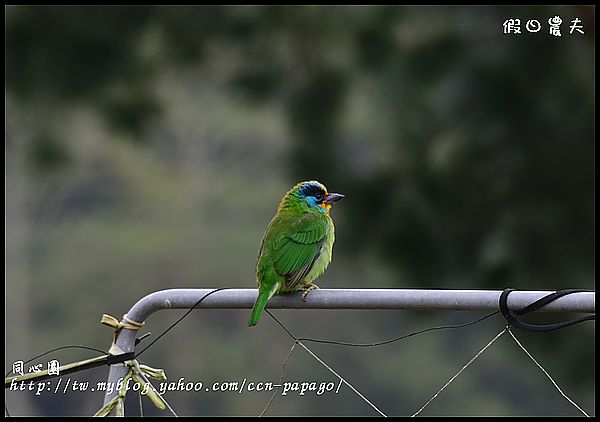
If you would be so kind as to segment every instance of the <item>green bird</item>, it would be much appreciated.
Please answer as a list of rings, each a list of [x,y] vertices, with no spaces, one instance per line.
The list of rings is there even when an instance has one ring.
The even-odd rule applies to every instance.
[[[287,192],[279,205],[277,212],[269,224],[261,242],[256,268],[256,274],[259,291],[258,297],[253,307],[248,326],[256,325],[269,300],[276,294],[304,290],[303,301],[310,291],[319,287],[312,282],[322,275],[331,262],[333,244],[335,239],[333,222],[329,213],[333,203],[345,197],[341,194],[329,193],[324,185],[316,181],[306,181],[297,184]]]

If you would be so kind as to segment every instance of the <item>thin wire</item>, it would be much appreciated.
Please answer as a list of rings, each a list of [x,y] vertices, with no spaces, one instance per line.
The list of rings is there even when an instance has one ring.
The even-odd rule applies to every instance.
[[[476,324],[499,313],[499,310],[489,314],[476,320],[466,323],[454,325],[432,327],[407,334],[393,339],[372,343],[355,343],[339,341],[307,338],[299,338],[299,340],[306,342],[312,342],[326,344],[330,344],[354,347],[374,347],[388,344],[426,332],[447,329],[463,328],[472,325]]]
[[[416,416],[420,413],[450,384],[474,361],[503,334],[508,330],[505,328],[499,333],[485,346],[466,364],[439,390],[435,394],[435,395],[428,400],[417,412],[412,415],[412,418]]]
[[[343,382],[348,386],[368,404],[380,414],[385,417],[388,417],[354,387],[340,375],[323,361],[315,354],[305,345],[288,330],[283,323],[282,323],[267,309],[266,311],[295,341],[298,344],[302,347],[327,369],[335,375]]]
[[[140,371],[139,374],[146,383],[149,384],[152,389],[156,394],[161,396],[162,401],[173,415],[176,417],[179,417],[173,409],[160,393],[158,392],[149,379],[143,371]]]
[[[211,291],[198,300],[191,308],[176,321],[144,348],[140,352],[136,354],[134,358],[136,358],[144,352],[183,320],[188,315],[207,297],[219,291],[229,289],[231,288],[219,288]],[[75,348],[96,351],[102,353],[107,353],[103,350],[87,346],[73,345],[68,345],[55,348],[34,357],[22,363],[25,364],[51,353],[64,349]],[[173,415],[177,416],[173,410],[165,400],[166,405],[173,414]],[[5,401],[5,411],[7,416],[10,416],[8,408]],[[9,375],[11,371],[10,370],[6,373],[5,378]],[[152,384],[151,384],[152,387],[156,393],[156,390]]]
[[[281,373],[280,384],[283,377],[286,366],[295,348],[299,344],[321,364],[335,375],[381,415],[386,416],[363,395],[340,375],[317,356],[303,342],[310,342],[340,345],[354,347],[373,347],[388,344],[430,331],[461,328],[478,323],[498,313],[497,311],[473,321],[463,324],[433,327],[421,330],[392,339],[373,343],[354,343],[329,340],[306,338],[297,338],[267,309],[266,311],[283,329],[295,341],[284,362]],[[465,365],[421,408],[413,416],[418,415],[424,409],[477,358],[507,330],[513,339],[538,367],[546,374],[560,394],[582,413],[589,417],[586,412],[568,397],[564,393],[548,373],[521,344],[507,327],[506,327],[482,349]],[[219,288],[209,292],[201,298],[184,314],[135,356],[135,359],[158,341],[186,317],[205,299],[216,292],[231,288]],[[25,364],[49,354],[64,349],[75,348],[107,353],[103,350],[88,346],[68,345],[55,348],[32,358],[24,362]],[[278,388],[261,414],[262,417],[272,403],[279,388]],[[177,416],[169,404],[165,401],[167,406],[173,415]],[[159,394],[150,381],[146,378],[154,391]],[[143,414],[140,394],[140,414]],[[7,407],[5,402],[5,409],[7,416],[10,416]]]
[[[566,395],[558,385],[549,374],[534,358],[524,347],[517,339],[509,328],[506,329],[514,340],[519,346],[527,355],[541,370],[550,380],[554,386],[563,397],[583,414],[587,417],[590,417],[585,411]]]
[[[135,355],[136,358],[146,351],[150,347],[154,344],[161,338],[165,335],[185,318],[206,298],[211,295],[219,291],[226,290],[232,288],[219,288],[211,291],[205,295],[196,302],[194,306],[187,310],[178,320],[173,323],[164,331],[143,349]]]
[[[186,317],[207,297],[219,291],[228,289],[230,288],[218,288],[208,293],[201,298],[184,314],[142,350],[133,357],[136,358],[144,352],[172,329]],[[25,364],[51,353],[64,349],[72,348],[76,348],[96,351],[102,353],[107,353],[103,350],[86,346],[72,345],[68,345],[55,348],[34,357],[24,362]],[[170,411],[176,416],[177,416],[173,409],[165,402]],[[5,411],[7,416],[10,416],[6,403],[5,404]],[[8,371],[5,376],[6,378],[12,371]],[[153,386],[151,387],[156,391]]]
[[[105,354],[106,354],[106,351],[96,348],[87,346],[75,345],[68,345],[55,348],[34,357],[28,360],[23,362],[23,364],[26,364],[37,359],[54,352],[65,349],[81,349],[99,352]],[[5,377],[9,377],[8,376],[12,371],[12,370],[6,373]]]
[[[294,350],[298,343],[295,341],[288,353],[286,358],[283,364],[281,371],[279,382],[280,386],[282,384],[284,373],[288,362]],[[271,398],[259,416],[260,417],[264,416],[264,415],[274,400],[274,399],[276,395],[279,390],[279,386],[273,394]]]
[[[298,338],[292,334],[290,330],[281,322],[271,313],[269,309],[265,309],[266,312],[279,324],[290,337],[296,341],[298,340]]]
[[[81,349],[99,352],[104,354],[106,351],[100,349],[88,346],[76,345],[68,345],[64,346],[58,347],[31,358],[28,360],[23,362],[23,365],[40,358],[46,355],[60,350],[67,349]],[[5,400],[5,412],[7,417],[10,417],[10,413],[7,406],[7,402]],[[6,373],[5,378],[8,377],[12,370],[10,370]]]
[[[384,413],[380,410],[355,388],[340,375],[323,361],[316,355],[306,346],[302,342],[298,341],[298,344],[302,347],[318,361],[331,372],[341,379],[345,384],[349,387],[367,403],[381,415],[387,417]]]

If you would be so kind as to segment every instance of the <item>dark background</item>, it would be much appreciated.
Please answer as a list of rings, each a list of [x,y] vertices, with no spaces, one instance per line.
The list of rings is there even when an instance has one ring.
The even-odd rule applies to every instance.
[[[316,179],[348,197],[332,211],[337,234],[333,263],[318,284],[331,288],[396,288],[525,289],[594,288],[595,7],[591,6],[479,7],[194,7],[22,6],[6,8],[6,367],[62,344],[87,344],[107,350],[112,332],[98,323],[103,312],[120,317],[136,300],[153,291],[168,288],[255,287],[254,266],[261,237],[283,194],[297,181]],[[431,333],[372,350],[315,345],[314,350],[387,414],[411,415],[504,326],[501,318],[464,330]],[[249,311],[197,311],[144,355],[144,363],[165,369],[170,381],[216,382],[249,380],[277,382],[291,341],[269,317],[252,330],[246,327]],[[429,406],[425,415],[565,415],[578,414],[508,336],[502,338]],[[277,311],[277,315],[298,335],[368,343],[430,326],[466,322],[483,314],[458,312]],[[547,334],[516,334],[574,400],[594,415],[594,324]],[[164,396],[180,415],[258,415],[268,402],[269,393],[168,393]],[[6,394],[11,413],[22,415],[76,415],[94,413],[102,404],[99,392],[35,395],[23,392]],[[268,415],[372,415],[374,411],[344,386],[338,395],[277,397]],[[300,348],[287,364],[286,381],[338,381]],[[149,319],[146,330],[156,336],[181,313],[164,312]],[[504,35],[502,23],[508,18],[521,18],[521,34]],[[64,363],[89,356],[78,350],[52,355]],[[562,37],[549,35],[548,18],[560,15]],[[73,378],[97,382],[107,375],[104,367]],[[568,33],[571,20],[581,18],[586,34]],[[524,27],[528,18],[541,21],[542,31],[530,34]],[[147,400],[146,413],[157,414]],[[127,409],[136,412],[135,400]]]

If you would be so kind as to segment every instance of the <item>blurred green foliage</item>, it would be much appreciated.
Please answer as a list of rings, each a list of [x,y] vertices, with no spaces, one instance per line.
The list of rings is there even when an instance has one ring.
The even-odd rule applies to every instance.
[[[31,344],[14,346],[14,353],[48,348],[58,338],[65,342],[88,338],[91,320],[110,310],[118,314],[147,292],[168,287],[253,286],[253,264],[260,237],[280,197],[296,180],[317,179],[349,197],[335,212],[338,239],[332,274],[324,285],[336,287],[520,288],[525,289],[594,288],[594,7],[537,6],[523,7],[247,7],[19,6],[6,9],[7,158],[7,201],[8,295],[18,302],[34,291],[39,294],[28,309]],[[502,392],[483,391],[482,404],[452,412],[452,400],[440,407],[442,414],[556,414],[564,408],[532,403],[510,404]],[[546,19],[557,14],[563,17],[563,38],[543,34],[502,35],[502,21],[511,17]],[[202,399],[200,408],[183,399],[191,414],[206,410],[229,414],[258,413],[257,407],[227,397],[221,405]],[[439,367],[426,375],[430,384],[416,386],[422,374],[406,375],[414,389],[403,392],[414,408],[444,378]],[[563,378],[577,379],[593,365],[593,351],[587,347],[577,365],[564,369]],[[267,363],[231,354],[237,374],[247,367],[265,376]],[[424,343],[427,368],[455,346]],[[242,330],[228,348],[248,347],[250,355],[261,346]],[[269,354],[269,376],[275,379],[286,351],[284,347]],[[203,350],[218,357],[227,341],[220,328],[214,330],[215,344]],[[568,34],[567,23],[576,16],[584,20],[586,35]],[[357,316],[353,332],[359,342],[373,327]],[[399,388],[398,379],[383,381],[380,392],[390,404],[396,401],[386,388]],[[557,356],[572,353],[571,343],[565,341],[545,353]],[[29,285],[27,292],[13,293],[12,280]],[[185,332],[172,343],[193,349]],[[392,337],[393,321],[378,330],[382,337]],[[462,362],[472,349],[439,365]],[[57,334],[51,327],[68,325],[71,335]],[[309,414],[326,414],[317,400]],[[185,368],[169,359],[163,362],[175,371]],[[220,314],[212,323],[226,325],[229,317]],[[283,412],[305,413],[290,403]],[[88,319],[72,326],[74,313]],[[469,383],[465,390],[476,389],[481,377]],[[589,401],[590,390],[577,391]],[[380,361],[387,362],[394,355],[383,354]],[[365,365],[346,361],[348,368]],[[85,304],[94,296],[101,303]],[[411,357],[425,353],[417,347]]]

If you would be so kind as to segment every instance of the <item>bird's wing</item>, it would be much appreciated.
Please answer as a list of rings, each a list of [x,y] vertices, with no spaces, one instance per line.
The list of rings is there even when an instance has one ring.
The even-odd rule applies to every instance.
[[[284,234],[281,235],[274,245],[273,250],[273,260],[275,268],[278,274],[285,277],[285,288],[294,291],[296,287],[309,272],[317,259],[319,255],[327,233],[328,227],[327,220],[319,215],[314,215],[308,214],[290,224],[290,230]]]

